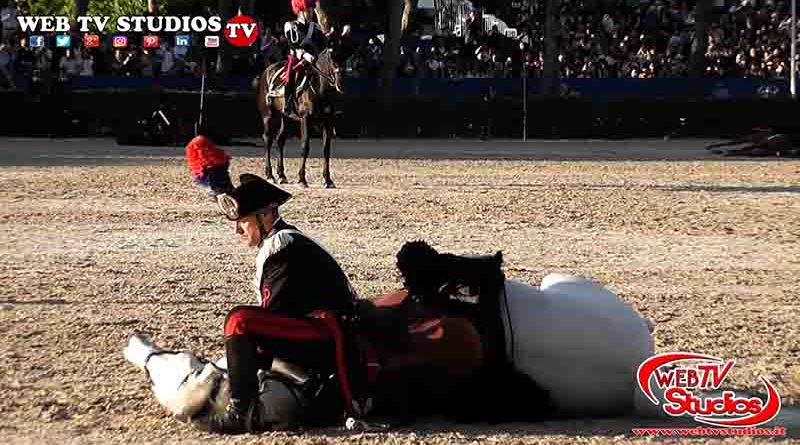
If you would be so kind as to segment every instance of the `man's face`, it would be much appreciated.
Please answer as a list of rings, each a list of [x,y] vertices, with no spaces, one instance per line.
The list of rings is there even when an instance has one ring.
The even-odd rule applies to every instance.
[[[248,246],[253,247],[257,247],[261,242],[261,233],[259,229],[258,221],[256,215],[249,215],[236,221],[235,224],[236,233],[240,235],[241,241]],[[264,228],[269,231],[269,226]],[[264,221],[265,227],[268,221]]]

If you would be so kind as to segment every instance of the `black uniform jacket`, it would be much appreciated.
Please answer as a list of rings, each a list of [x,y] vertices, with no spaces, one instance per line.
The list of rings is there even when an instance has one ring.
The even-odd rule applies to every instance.
[[[316,310],[330,310],[341,313],[349,313],[354,310],[355,302],[354,293],[345,274],[335,259],[316,242],[300,232],[297,228],[286,223],[282,219],[278,219],[268,237],[262,242],[256,264],[256,282],[261,306],[275,313],[296,317],[304,316]]]
[[[319,26],[314,22],[303,22],[299,20],[286,23],[285,33],[291,49],[302,49],[310,53],[316,57],[328,46],[327,38]]]

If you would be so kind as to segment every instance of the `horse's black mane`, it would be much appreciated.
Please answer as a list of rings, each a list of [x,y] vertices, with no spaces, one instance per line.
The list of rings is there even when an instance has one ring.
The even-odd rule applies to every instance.
[[[472,297],[472,303],[479,303],[480,295],[488,293],[496,293],[504,278],[502,270],[502,252],[498,251],[493,255],[479,256],[467,256],[438,252],[426,242],[417,240],[405,243],[397,254],[397,267],[402,276],[404,286],[413,300],[421,302],[432,308],[437,308],[445,312],[459,305],[453,296]]]

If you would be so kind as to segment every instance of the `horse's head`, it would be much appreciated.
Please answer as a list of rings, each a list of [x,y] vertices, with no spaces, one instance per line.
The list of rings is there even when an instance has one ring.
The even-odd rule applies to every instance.
[[[502,267],[502,253],[498,252],[493,255],[481,256],[465,256],[446,253],[440,253],[423,241],[406,242],[397,255],[397,267],[403,278],[403,283],[411,296],[432,303],[446,304],[450,296],[467,290],[470,295],[478,295],[481,287],[501,283],[503,278]]]
[[[334,48],[329,48],[320,53],[315,65],[323,80],[327,85],[334,88],[338,93],[343,94],[344,90],[343,78],[339,66],[334,55]]]

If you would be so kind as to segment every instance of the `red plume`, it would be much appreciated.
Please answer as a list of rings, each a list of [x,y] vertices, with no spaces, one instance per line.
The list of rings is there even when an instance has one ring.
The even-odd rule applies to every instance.
[[[200,135],[191,140],[186,147],[186,156],[187,164],[193,178],[193,182],[207,189],[214,195],[227,192],[234,189],[228,173],[228,169],[231,157],[228,153],[221,149],[205,136]]]

